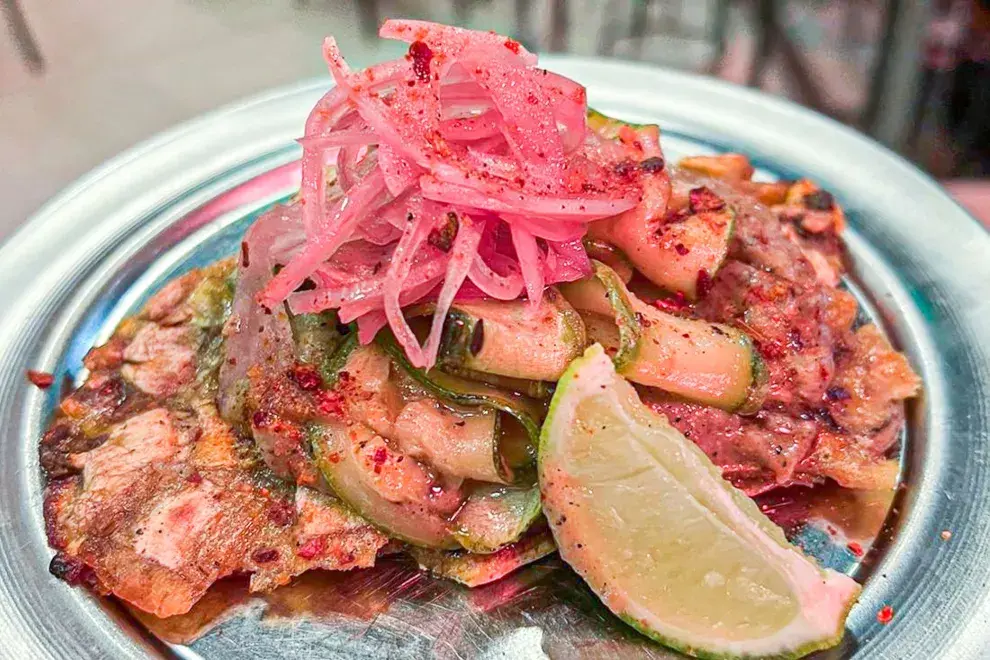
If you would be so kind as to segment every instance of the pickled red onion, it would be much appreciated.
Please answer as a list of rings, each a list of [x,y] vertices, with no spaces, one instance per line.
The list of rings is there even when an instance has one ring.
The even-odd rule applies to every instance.
[[[536,67],[537,58],[511,38],[420,21],[385,21],[379,36],[411,44],[407,57],[351,71],[332,37],[324,42],[324,56],[336,84],[311,110],[300,143],[303,147],[301,201],[305,243],[295,237],[280,270],[256,297],[268,309],[287,301],[293,314],[336,309],[342,322],[357,321],[360,341],[368,342],[387,324],[413,364],[427,369],[435,363],[445,316],[457,299],[484,296],[510,301],[524,294],[533,302],[541,300],[545,286],[578,278],[590,272],[590,263],[580,242],[590,222],[631,210],[641,203],[643,187],[613,167],[629,151],[625,145],[606,145],[586,127],[586,91],[577,83]],[[403,307],[426,300],[435,302],[429,334],[422,346],[403,315]],[[325,169],[328,158],[337,164],[337,184],[329,191]],[[308,279],[317,287],[296,291]]]

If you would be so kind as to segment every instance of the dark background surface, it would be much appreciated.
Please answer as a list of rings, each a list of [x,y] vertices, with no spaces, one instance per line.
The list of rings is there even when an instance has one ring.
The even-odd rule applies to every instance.
[[[308,77],[326,75],[319,48],[323,35],[334,33],[349,61],[358,66],[400,53],[402,46],[378,41],[373,28],[386,16],[426,18],[508,33],[535,50],[621,57],[712,75],[788,97],[856,127],[901,152],[944,181],[960,200],[990,224],[990,187],[981,181],[990,174],[990,0],[907,1],[903,0],[272,0],[99,0],[0,0],[7,29],[0,38],[0,238],[6,237],[50,196],[102,161],[165,128],[238,98]]]

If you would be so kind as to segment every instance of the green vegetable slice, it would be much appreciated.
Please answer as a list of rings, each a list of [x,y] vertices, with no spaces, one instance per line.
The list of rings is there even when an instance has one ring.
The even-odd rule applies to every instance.
[[[218,375],[224,358],[222,329],[230,315],[236,279],[235,263],[231,258],[211,265],[203,270],[203,278],[190,294],[186,303],[192,311],[190,325],[194,331],[194,342],[197,346],[196,355],[196,379],[203,395],[211,398],[215,396],[218,386]]]
[[[585,343],[585,335],[581,318],[555,289],[548,287],[539,306],[533,310],[526,301],[493,301],[459,302],[449,311],[440,350],[440,364],[520,379],[551,381],[557,380],[570,361],[579,355]]]
[[[514,488],[489,484],[477,484],[451,522],[449,528],[453,536],[466,549],[474,553],[487,554],[495,552],[505,546],[518,540],[541,515],[540,493],[537,488]]]
[[[625,121],[613,118],[589,107],[587,111],[587,121],[588,127],[596,132],[603,137],[614,140],[618,138],[620,129],[625,125],[634,129],[640,129],[655,125],[651,124],[639,124]]]
[[[699,296],[699,281],[711,281],[727,257],[736,222],[736,210],[723,201],[724,207],[716,210],[697,210],[685,209],[682,215],[675,215],[656,228],[654,243],[648,252],[642,254],[636,267],[653,283],[671,292],[682,292],[689,300],[694,300]]]
[[[356,332],[351,332],[342,338],[333,351],[327,352],[322,361],[320,367],[321,376],[326,387],[331,388],[337,382],[339,374],[344,368],[354,350],[360,347],[359,339]]]
[[[516,478],[514,471],[500,451],[501,425],[501,413],[487,407],[464,408],[454,409],[443,405],[433,398],[427,397],[406,404],[397,417],[390,437],[398,443],[406,454],[424,461],[447,475],[484,482],[512,484]]]
[[[629,283],[635,271],[633,264],[623,252],[608,242],[590,237],[584,237],[583,242],[586,252],[591,259],[599,261],[610,267],[624,283]]]
[[[713,278],[726,259],[735,228],[736,210],[709,189],[699,189],[691,192],[689,203],[684,209],[667,210],[665,215],[656,217],[625,214],[609,221],[594,223],[590,231],[594,240],[614,246],[651,282],[673,293],[680,292],[692,301],[699,296],[698,287]],[[606,139],[617,139],[623,125],[639,131],[647,126],[622,121],[589,109],[588,126]],[[665,205],[657,208],[656,213],[661,213]]]
[[[289,321],[294,340],[296,352],[296,359],[300,362],[319,366],[324,364],[334,352],[341,341],[341,336],[337,329],[337,317],[335,311],[326,311],[320,313],[291,315]]]
[[[441,401],[459,406],[478,407],[487,407],[504,413],[500,420],[502,432],[499,443],[499,451],[513,470],[519,471],[520,479],[525,476],[525,469],[535,463],[535,448],[545,410],[543,403],[519,395],[503,391],[478,382],[468,380],[434,369],[427,372],[412,366],[390,332],[381,332],[376,340],[398,366],[426,391]]]
[[[398,461],[381,438],[365,425],[358,423],[329,422],[310,426],[309,437],[316,464],[337,496],[368,521],[391,536],[417,546],[450,549],[458,545],[447,529],[448,517],[429,506],[428,493],[423,490],[425,471],[412,458]]]
[[[639,353],[642,328],[634,308],[633,297],[615,271],[600,261],[592,260],[593,274],[587,278],[561,286],[561,291],[574,308],[585,314],[592,314],[600,317],[611,318],[613,327],[618,329],[619,341],[613,357],[617,369],[622,370],[635,361]],[[595,335],[600,334],[601,329],[596,327]]]
[[[583,317],[589,339],[602,344],[613,359],[619,373],[636,383],[659,388],[689,400],[741,413],[750,413],[759,409],[766,394],[767,379],[765,367],[750,338],[744,333],[730,326],[674,316],[642,302],[632,294],[610,268],[599,262],[593,262],[594,273],[591,277],[562,287],[563,293]]]
[[[547,530],[527,536],[493,554],[475,554],[464,551],[456,551],[448,552],[418,548],[413,548],[409,551],[423,569],[438,577],[452,580],[469,587],[478,587],[498,580],[526,565],[553,553],[556,549],[553,539]]]
[[[486,384],[495,388],[524,396],[533,399],[543,400],[548,398],[551,393],[551,385],[546,381],[531,380],[515,378],[467,369],[450,365],[445,365],[442,370],[452,375]]]

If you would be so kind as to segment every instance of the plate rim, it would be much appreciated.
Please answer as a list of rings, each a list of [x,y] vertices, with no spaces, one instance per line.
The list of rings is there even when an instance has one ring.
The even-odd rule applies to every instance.
[[[962,231],[961,218],[966,218],[980,229],[977,240],[990,250],[990,232],[946,192],[939,183],[905,159],[884,146],[848,127],[789,101],[719,80],[660,68],[640,63],[601,58],[569,56],[547,56],[540,59],[549,68],[571,70],[579,80],[581,72],[599,75],[599,83],[609,80],[608,73],[644,78],[689,88],[692,93],[733,99],[759,105],[769,113],[783,114],[839,136],[872,153],[874,159],[897,169],[905,186],[910,182],[922,184],[921,193],[943,207],[948,201],[954,209],[950,216]],[[306,96],[330,88],[329,78],[315,78],[254,95],[192,119],[142,142],[98,166],[70,185],[39,209],[31,218],[0,245],[0,272],[10,273],[22,259],[29,259],[30,255],[17,252],[34,241],[64,215],[71,215],[74,207],[83,207],[87,195],[92,195],[95,188],[116,176],[123,168],[136,165],[167,149],[185,145],[190,141],[209,133],[218,122],[263,111],[273,105]],[[968,657],[986,647],[988,632],[972,634],[951,652],[959,657]],[[0,628],[10,633],[9,621],[20,621],[20,612],[12,609],[6,599],[0,599]],[[18,290],[8,289],[0,294],[0,303],[12,306],[32,291],[26,287]],[[15,403],[31,405],[9,394],[12,379],[8,372],[0,406],[5,411]],[[17,332],[10,318],[0,322],[0,339]],[[13,349],[4,345],[0,350],[0,364],[9,364]],[[976,615],[990,613],[990,600],[984,598]],[[143,647],[140,643],[135,646],[124,645],[124,652],[133,652]],[[977,373],[986,376],[989,361],[983,351],[984,370]],[[604,86],[596,83],[590,91],[591,95]],[[0,530],[0,537],[5,536],[8,526]],[[0,564],[0,578],[7,565]],[[990,321],[990,306],[984,315]],[[6,587],[0,581],[0,596]],[[972,239],[972,225],[966,225]],[[33,653],[44,648],[31,648]],[[303,116],[299,116],[300,129]]]

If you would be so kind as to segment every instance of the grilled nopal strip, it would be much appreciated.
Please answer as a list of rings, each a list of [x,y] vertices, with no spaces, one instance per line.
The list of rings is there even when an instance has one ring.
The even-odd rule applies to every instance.
[[[440,551],[417,548],[412,549],[411,553],[421,567],[436,576],[452,580],[470,587],[478,587],[498,580],[526,565],[536,561],[556,551],[556,546],[550,533],[546,529],[528,534],[519,540],[491,554],[479,554],[462,551]]]
[[[499,427],[501,431],[496,450],[504,460],[504,464],[519,475],[510,477],[513,482],[531,476],[531,468],[535,460],[535,447],[545,410],[544,402],[510,392],[503,391],[483,383],[462,378],[436,369],[425,371],[415,368],[409,363],[401,349],[389,333],[380,333],[377,342],[389,355],[395,364],[431,396],[448,405],[491,409],[500,412]]]
[[[689,400],[743,413],[758,410],[765,394],[766,377],[762,362],[750,339],[737,329],[701,320],[677,317],[643,303],[627,290],[615,272],[600,262],[594,262],[594,276],[562,286],[563,293],[582,314],[590,340],[600,342],[613,357],[618,372],[633,382],[659,388]]]
[[[440,364],[509,377],[539,381],[556,381],[570,362],[580,354],[586,340],[582,320],[555,288],[548,288],[541,303],[534,310],[526,301],[487,301],[457,302],[449,312],[440,353]]]

